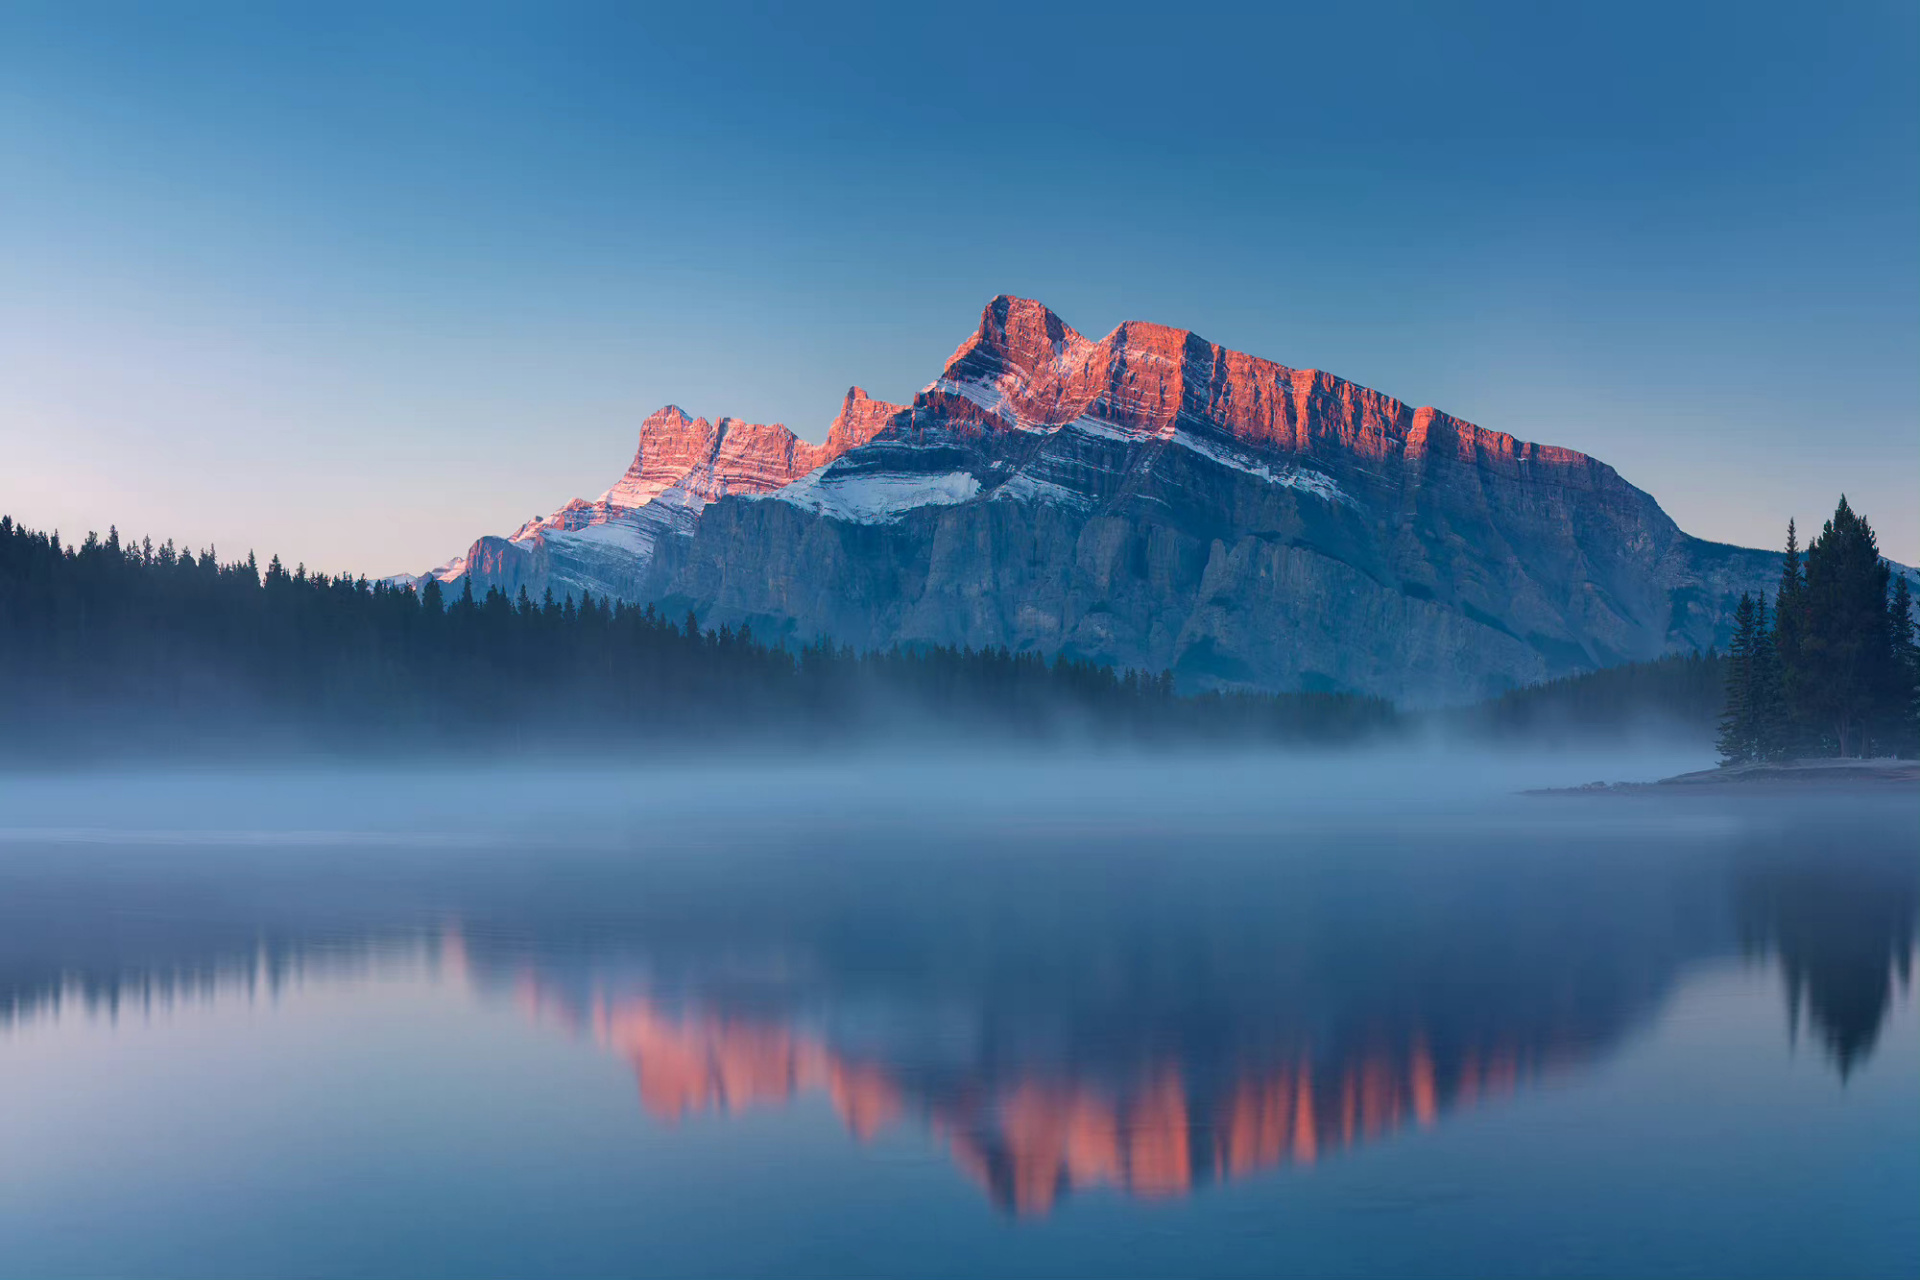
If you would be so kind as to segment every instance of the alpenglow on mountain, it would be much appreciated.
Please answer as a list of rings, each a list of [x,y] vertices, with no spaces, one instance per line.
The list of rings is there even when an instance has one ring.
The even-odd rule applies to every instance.
[[[933,383],[903,406],[850,390],[822,445],[801,440],[783,426],[691,417],[672,405],[647,418],[628,472],[595,501],[577,500],[505,537],[487,536],[432,575],[456,588],[605,595],[698,614],[705,626],[748,623],[762,639],[831,639],[864,648],[917,643],[1010,647],[1177,674],[1183,687],[1356,690],[1416,705],[1464,700],[1557,676],[1726,642],[1737,596],[1775,581],[1779,556],[1694,539],[1610,467],[1573,450],[1528,443],[1312,370],[1298,370],[1222,348],[1184,330],[1132,322],[1093,342],[1037,302],[999,296]]]

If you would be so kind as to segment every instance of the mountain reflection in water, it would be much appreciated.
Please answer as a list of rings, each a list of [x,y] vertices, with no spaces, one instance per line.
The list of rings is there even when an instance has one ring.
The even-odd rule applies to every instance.
[[[1917,870],[1906,809],[1747,816],[1682,839],[1626,839],[1605,829],[1616,808],[1585,839],[1445,830],[1320,841],[1229,833],[1191,848],[1042,845],[912,850],[886,839],[775,858],[705,845],[686,856],[593,860],[415,858],[390,850],[279,852],[266,870],[229,849],[197,864],[12,848],[0,874],[0,1051],[12,1025],[148,999],[249,998],[286,980],[324,980],[395,955],[429,956],[444,986],[517,999],[540,1023],[592,1042],[630,1063],[644,1112],[662,1124],[825,1096],[858,1142],[904,1126],[928,1132],[995,1203],[1019,1214],[1048,1214],[1068,1193],[1107,1186],[1141,1198],[1183,1196],[1203,1185],[1316,1162],[1501,1100],[1551,1075],[1598,1061],[1653,1016],[1689,967],[1731,955],[1779,965],[1784,978],[1783,1043],[1807,1027],[1832,1065],[1837,1088],[1868,1060],[1913,958]]]
[[[586,1035],[631,1062],[647,1113],[665,1123],[707,1111],[733,1113],[823,1091],[852,1135],[863,1142],[910,1116],[919,1117],[995,1202],[1023,1213],[1044,1213],[1067,1190],[1109,1185],[1143,1197],[1181,1195],[1208,1181],[1243,1176],[1286,1164],[1311,1165],[1323,1155],[1390,1135],[1409,1123],[1430,1127],[1447,1111],[1500,1099],[1546,1071],[1572,1065],[1583,1056],[1578,1046],[1495,1041],[1455,1046],[1452,1057],[1438,1062],[1423,1033],[1326,1058],[1303,1044],[1293,1061],[1240,1068],[1216,1080],[1173,1059],[1144,1066],[1132,1084],[1118,1087],[1035,1074],[1001,1079],[917,1080],[880,1062],[844,1056],[819,1037],[787,1026],[705,1010],[674,1013],[647,997],[597,998],[587,1010],[574,1009],[530,983],[522,989],[534,1015]]]

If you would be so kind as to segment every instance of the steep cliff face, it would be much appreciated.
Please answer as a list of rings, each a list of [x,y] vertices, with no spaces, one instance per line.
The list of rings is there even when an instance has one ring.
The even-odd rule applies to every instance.
[[[1219,347],[1187,331],[1132,322],[1093,342],[1038,303],[1003,296],[910,407],[885,404],[850,391],[824,445],[808,445],[782,429],[656,413],[627,476],[596,503],[576,503],[504,540],[484,539],[442,577],[472,572],[477,586],[578,588],[697,610],[710,623],[751,621],[758,632],[870,645],[912,642],[1011,646],[1178,673],[1189,687],[1357,689],[1415,704],[1460,700],[1573,671],[1725,641],[1733,599],[1772,580],[1778,557],[1689,539],[1646,494],[1583,453],[1527,443],[1312,370],[1297,370]]]
[[[722,417],[710,422],[670,404],[644,420],[633,461],[619,481],[594,501],[575,499],[546,517],[536,516],[508,537],[483,536],[463,555],[430,573],[451,585],[470,575],[478,592],[492,586],[514,595],[524,587],[535,599],[551,588],[557,596],[584,591],[631,600],[642,594],[652,556],[662,539],[690,537],[704,508],[725,496],[764,494],[786,485],[871,438],[900,407],[873,400],[857,387],[850,390],[824,445],[803,441],[781,424],[763,425]]]

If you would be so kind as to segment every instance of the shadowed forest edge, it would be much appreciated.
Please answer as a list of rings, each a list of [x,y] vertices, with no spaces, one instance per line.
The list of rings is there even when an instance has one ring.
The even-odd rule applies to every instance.
[[[1785,569],[1774,600],[1742,598],[1730,651],[1674,655],[1521,688],[1477,706],[1430,714],[1402,713],[1383,700],[1349,693],[1179,692],[1171,673],[1124,670],[1064,656],[927,646],[864,653],[823,640],[794,650],[759,642],[748,627],[703,629],[698,620],[607,599],[462,594],[449,602],[433,580],[420,590],[257,563],[90,534],[78,547],[0,517],[0,716],[12,760],[49,763],[125,755],[275,748],[362,752],[624,745],[642,749],[783,735],[818,741],[887,731],[936,738],[979,736],[1151,743],[1357,743],[1438,727],[1486,739],[1541,740],[1659,732],[1718,745],[1729,762],[1827,755],[1912,754],[1920,740],[1911,586],[1880,557],[1871,528],[1843,500],[1803,557],[1790,524]]]

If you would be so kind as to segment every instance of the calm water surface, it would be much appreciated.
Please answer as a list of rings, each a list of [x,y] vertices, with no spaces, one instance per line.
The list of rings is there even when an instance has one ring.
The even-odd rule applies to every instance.
[[[1911,796],[1765,800],[1544,799],[1510,794],[1518,782],[1587,780],[1566,763],[1509,768],[1387,757],[1350,761],[921,762],[634,772],[19,778],[0,781],[0,1274],[9,1276],[784,1275],[1505,1275],[1896,1276],[1920,1274],[1920,1027],[1912,991],[1920,806]]]

